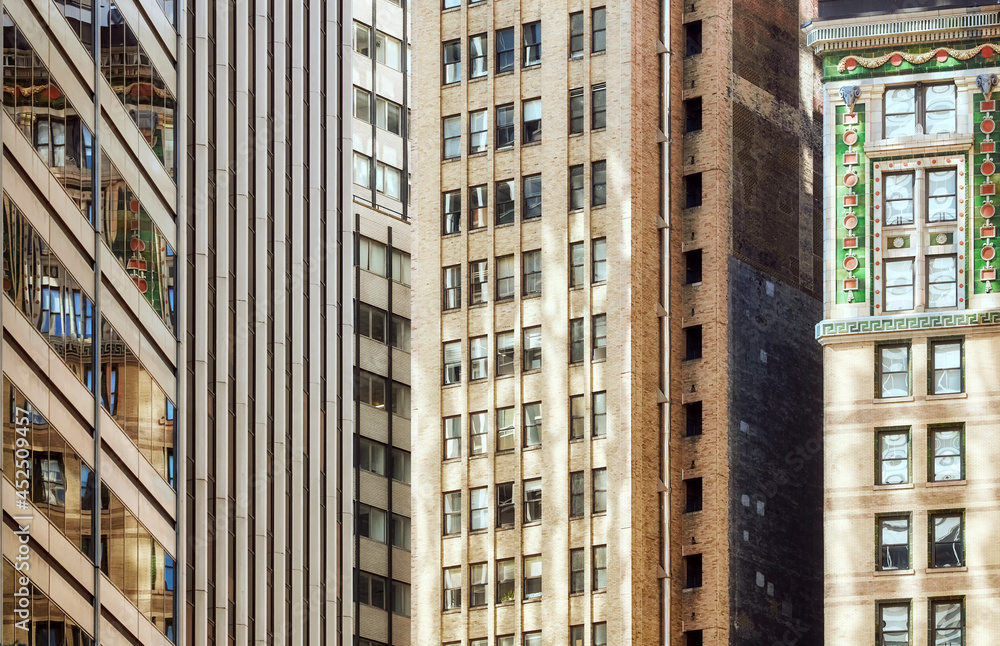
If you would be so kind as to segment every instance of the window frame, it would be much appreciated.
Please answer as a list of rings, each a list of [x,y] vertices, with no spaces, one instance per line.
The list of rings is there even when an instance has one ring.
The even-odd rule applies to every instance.
[[[904,428],[885,428],[877,429],[875,434],[876,466],[875,481],[877,486],[895,486],[908,485],[912,483],[912,441],[911,430],[908,426]],[[905,458],[894,457],[886,458],[886,449],[892,446],[884,446],[883,438],[902,434],[905,438]],[[887,465],[894,462],[905,462],[906,476],[904,482],[888,482],[886,475],[893,472],[887,470]]]
[[[606,160],[598,160],[591,163],[591,207],[594,208],[607,205],[607,165]]]
[[[569,243],[568,282],[569,289],[582,288],[586,282],[586,274],[585,270],[586,264],[586,252],[585,241],[578,241]],[[579,264],[576,263],[576,254],[578,251]]]
[[[955,100],[955,109],[951,111],[954,115],[953,128],[950,132],[936,133],[929,136],[958,134],[958,107],[959,99],[957,85],[953,82],[935,82],[929,83],[919,82],[907,84],[885,86],[881,97],[884,108],[882,112],[882,140],[889,139],[887,127],[887,117],[891,115],[912,113],[888,113],[888,102],[886,98],[888,92],[897,90],[914,89],[914,133],[905,135],[897,135],[892,138],[915,136],[928,136],[927,127],[926,91],[933,87],[951,87],[953,91]],[[933,110],[929,112],[947,112],[939,110]]]
[[[469,488],[470,507],[469,528],[470,533],[489,530],[489,492],[487,486]],[[477,507],[476,494],[481,494],[479,502],[483,505]],[[479,521],[477,524],[477,515]]]
[[[457,190],[447,191],[442,193],[442,235],[452,235],[461,233],[462,207],[461,190]]]
[[[495,56],[495,74],[512,73],[516,66],[516,36],[514,27],[513,26],[495,30],[496,53]],[[501,49],[504,40],[503,36],[509,34],[510,45],[509,49]]]
[[[542,138],[542,104],[540,96],[521,100],[522,113],[521,146],[540,142]],[[531,114],[529,119],[529,110]]]
[[[912,622],[912,612],[911,603],[908,599],[904,601],[881,601],[877,602],[876,613],[876,633],[877,641],[879,646],[889,645],[894,646],[898,644],[903,645],[908,645],[912,644],[913,629]],[[888,633],[884,630],[886,621],[884,610],[887,608],[905,608],[906,610],[906,617],[905,642],[897,641],[887,642],[886,639]],[[888,632],[900,636],[901,631],[895,630]]]
[[[385,131],[399,136],[403,136],[403,123],[404,119],[401,105],[377,95],[375,97],[375,115],[376,127]],[[389,114],[392,107],[397,109],[396,125],[396,129],[391,128]]]
[[[584,394],[579,394],[569,396],[570,415],[569,440],[574,441],[584,439],[586,431],[585,427],[586,419],[586,403]],[[579,410],[575,410],[577,402],[579,405]]]
[[[923,304],[925,309],[929,311],[934,311],[952,309],[958,307],[958,300],[960,296],[958,287],[959,281],[958,271],[960,267],[956,253],[948,254],[924,254],[924,260],[925,296]],[[951,275],[952,280],[932,282],[931,269],[931,263],[937,259],[951,259],[954,269]],[[952,285],[954,296],[952,301],[943,305],[931,305],[931,288],[936,285]]]
[[[489,352],[489,342],[487,334],[469,338],[469,367],[468,380],[471,382],[489,378],[488,356]]]
[[[542,595],[543,559],[539,553],[534,555],[527,555],[522,558],[522,600],[540,599]],[[529,566],[533,571],[536,564],[539,573],[533,576],[529,576]]]
[[[496,413],[497,443],[497,453],[506,453],[513,452],[516,448],[516,427],[515,410],[513,406],[497,408]],[[501,413],[505,418],[508,412],[511,419],[508,424],[506,419],[501,420]]]
[[[929,425],[927,434],[928,446],[928,483],[935,483],[942,482],[947,483],[965,482],[966,478],[966,460],[965,429],[963,424],[948,424],[946,425]],[[957,457],[959,462],[959,475],[957,479],[941,477],[938,472],[937,460],[944,460]],[[958,455],[940,451],[944,447],[940,447],[937,438],[938,433],[950,433],[958,432]],[[942,469],[942,475],[948,472]]]
[[[608,279],[607,272],[607,241],[606,236],[592,239],[591,246],[591,280],[592,284],[606,283]]]
[[[603,313],[592,315],[591,337],[592,343],[592,354],[591,361],[596,362],[606,361],[607,353],[607,315]]]
[[[444,459],[445,461],[462,458],[462,432],[461,415],[443,417],[442,423],[443,425],[444,451]]]
[[[451,85],[461,82],[461,53],[462,48],[461,39],[453,39],[442,43],[442,85]],[[457,52],[457,59],[454,57]]]
[[[443,568],[442,588],[443,592],[443,611],[456,610],[462,609],[462,565]],[[449,582],[454,586],[456,573],[457,573],[457,587],[448,587]]]
[[[447,116],[442,118],[442,160],[446,161],[451,160],[460,159],[462,155],[462,146],[461,142],[462,136],[461,114],[456,114]],[[453,127],[453,133],[449,134],[449,127]]]
[[[945,598],[932,598],[928,600],[929,604],[928,618],[929,632],[930,633],[928,643],[933,644],[939,643],[937,638],[941,637],[940,632],[945,631],[946,634],[942,636],[949,640],[948,643],[954,643],[954,635],[947,634],[947,632],[958,630],[960,633],[958,636],[958,643],[964,645],[966,642],[966,620],[965,597],[947,597]],[[958,605],[960,610],[959,627],[951,626],[942,627],[937,625],[938,606],[947,605]]]
[[[522,176],[522,220],[528,220],[541,218],[542,214],[542,177],[541,173],[537,173],[530,175]]]
[[[592,549],[592,591],[597,592],[607,590],[607,578],[608,562],[607,545],[595,545]]]
[[[607,92],[606,83],[595,84],[591,88],[591,130],[602,130],[606,128],[607,124]],[[600,95],[600,101],[597,100]]]
[[[569,166],[568,179],[568,210],[571,211],[583,210],[586,205],[585,175],[585,169],[583,164]]]
[[[443,492],[443,517],[442,536],[457,536],[462,534],[462,498],[460,490]],[[454,505],[457,503],[457,511]]]
[[[468,227],[470,232],[488,227],[488,220],[489,198],[488,184],[481,184],[469,187],[468,211],[469,217]]]
[[[524,479],[522,485],[522,509],[523,507],[522,521],[523,525],[539,524],[542,519],[542,480],[539,476],[538,478],[532,478]]]
[[[883,190],[882,201],[882,209],[884,214],[889,214],[889,203],[902,202],[908,202],[911,204],[909,221],[896,222],[890,223],[888,217],[884,217],[884,224],[883,228],[890,228],[900,226],[914,226],[917,219],[916,213],[917,197],[916,170],[901,171],[888,172],[882,174],[883,186],[887,186],[890,177],[901,177],[908,176],[910,179],[910,197],[905,199],[890,199],[888,190]]]
[[[607,48],[606,36],[607,32],[606,27],[606,7],[602,6],[591,9],[591,53],[594,54],[605,52]]]
[[[583,134],[585,127],[585,107],[584,88],[570,88],[568,98],[568,135]]]
[[[452,311],[461,309],[462,305],[461,290],[462,290],[461,271],[461,265],[450,265],[442,268],[442,311]]]
[[[569,13],[569,45],[568,43],[569,59],[575,59],[582,58],[585,50],[585,32],[584,15],[583,11]]]
[[[468,124],[469,130],[469,154],[480,154],[488,151],[488,135],[489,131],[488,116],[489,110],[485,108],[478,110],[470,111]],[[474,125],[477,119],[481,119],[483,127],[479,130],[474,130]],[[477,139],[481,139],[481,144],[477,145]]]
[[[570,495],[569,518],[572,519],[582,518],[586,516],[585,495],[585,472],[581,470],[569,473],[570,483],[569,489]]]
[[[585,548],[574,548],[570,549],[569,560],[570,569],[569,576],[569,595],[578,595],[583,594],[586,590],[586,559]]]
[[[513,102],[496,106],[495,111],[496,122],[495,129],[495,146],[498,151],[514,147],[516,143],[516,119]]]
[[[606,514],[608,509],[608,480],[607,467],[600,467],[591,469],[592,498],[591,513],[595,515]]]
[[[495,202],[494,227],[509,225],[513,225],[516,220],[516,205],[514,183],[513,179],[497,181],[495,185]],[[506,193],[507,199],[501,200],[502,193]]]
[[[370,125],[372,122],[372,92],[361,87],[353,86],[354,91],[353,100],[353,116]],[[368,109],[364,111],[364,114],[359,114],[359,97],[363,97]]]
[[[541,64],[541,57],[542,53],[541,48],[542,40],[541,21],[534,21],[522,24],[522,42],[523,46],[522,55],[522,68],[534,67]],[[533,39],[529,42],[529,32]]]
[[[539,296],[542,292],[542,253],[540,249],[534,249],[522,252],[521,258],[522,262],[522,296],[527,297]]]
[[[496,332],[496,351],[497,355],[496,368],[496,376],[501,377],[514,375],[516,371],[515,359],[516,355],[516,342],[513,330]],[[505,343],[509,339],[509,346]],[[504,345],[500,344],[504,341]]]
[[[910,514],[881,514],[876,516],[876,531],[877,545],[876,570],[883,572],[905,572],[913,569],[913,554],[912,543],[913,522]],[[905,543],[885,541],[885,534],[890,528],[885,525],[889,523],[902,523],[906,524],[906,534]],[[902,560],[903,552],[905,552],[905,566],[893,566],[893,547],[898,552],[896,558]]]
[[[582,364],[585,358],[585,319],[582,317],[569,320],[569,336],[570,344],[569,361],[571,365]]]
[[[513,603],[516,599],[516,580],[517,582],[516,562],[515,558],[496,559],[496,603],[499,605],[509,603]],[[503,576],[508,570],[512,576]],[[503,638],[498,636],[498,644],[499,640]]]
[[[498,302],[512,300],[516,297],[516,281],[517,267],[514,253],[496,257],[496,279],[495,300]],[[503,268],[504,273],[500,273]]]
[[[489,299],[489,274],[488,259],[482,259],[469,262],[469,307],[487,303]]]
[[[526,372],[534,370],[540,370],[542,366],[542,326],[536,325],[522,328],[522,372]]]
[[[516,526],[516,506],[514,496],[514,482],[497,483],[495,496],[497,505],[496,524],[496,529],[512,528]]]
[[[937,570],[944,569],[962,568],[967,566],[967,555],[965,543],[966,530],[965,525],[965,510],[936,510],[928,512],[928,536],[929,540],[928,559],[928,568]],[[937,519],[951,519],[958,518],[959,537],[957,541],[939,541],[937,537],[936,524]],[[938,565],[937,547],[951,545],[953,553],[958,560],[958,564]]]
[[[470,436],[469,453],[470,457],[480,455],[484,455],[488,454],[488,439],[489,431],[487,411],[475,411],[469,413],[469,424]]]
[[[470,61],[469,70],[469,78],[472,79],[488,76],[489,65],[488,61],[489,55],[489,42],[488,33],[484,32],[469,37],[469,57]],[[473,44],[482,40],[481,54],[477,56]],[[482,62],[482,69],[480,73],[475,73],[477,60]]]
[[[488,562],[470,563],[469,570],[469,583],[470,587],[469,604],[469,608],[484,607],[489,604],[488,575],[488,570],[489,566]],[[481,572],[481,577],[476,576],[477,570]]]
[[[928,395],[945,395],[960,394],[965,392],[964,371],[965,373],[964,338],[931,339],[928,344],[928,365]],[[937,351],[939,347],[958,345],[958,367],[952,367],[938,368]],[[959,386],[957,390],[939,391],[938,387],[939,381],[938,372],[947,373],[957,370]]]
[[[896,399],[912,396],[912,350],[910,342],[888,342],[876,344],[876,399]],[[883,370],[883,362],[884,364],[883,354],[884,350],[905,349],[906,351],[905,370],[891,371],[887,372]],[[897,375],[902,374],[906,376],[907,393],[902,395],[887,395],[883,381],[884,375]]]

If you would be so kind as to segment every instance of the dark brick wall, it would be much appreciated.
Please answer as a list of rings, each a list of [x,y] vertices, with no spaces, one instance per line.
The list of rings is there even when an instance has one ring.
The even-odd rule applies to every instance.
[[[799,0],[733,0],[733,72],[782,101],[793,105],[798,103],[799,89],[799,78],[797,73],[799,50]]]

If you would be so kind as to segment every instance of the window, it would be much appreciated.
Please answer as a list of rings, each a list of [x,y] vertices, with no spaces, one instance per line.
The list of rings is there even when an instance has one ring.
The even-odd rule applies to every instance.
[[[685,513],[697,512],[702,510],[703,492],[703,482],[702,478],[690,478],[683,481],[685,494]]]
[[[488,563],[470,564],[470,607],[476,607],[488,605]]]
[[[963,351],[962,341],[957,340],[953,341],[931,341],[931,394],[944,394],[959,393],[963,391],[962,357]]]
[[[909,430],[887,430],[878,432],[879,469],[877,483],[881,485],[889,485],[906,484],[910,481],[909,454],[910,449],[909,442]]]
[[[470,78],[479,78],[487,75],[488,71],[488,46],[486,33],[470,37],[469,41],[470,57]]]
[[[444,610],[461,608],[462,603],[461,598],[462,587],[461,574],[461,567],[453,567],[444,569]]]
[[[501,483],[496,485],[497,507],[497,527],[502,528],[513,527],[515,523],[515,511],[513,493],[513,482]]]
[[[447,267],[443,268],[443,280],[444,290],[443,309],[447,310],[456,309],[461,307],[461,267],[457,265]]]
[[[926,260],[927,266],[927,305],[928,309],[941,308],[953,308],[957,306],[957,298],[958,294],[957,285],[958,276],[957,271],[957,262],[956,255],[946,255],[928,256]],[[888,260],[885,265],[888,267]]]
[[[358,331],[361,336],[367,337],[380,343],[384,343],[386,339],[386,312],[359,301],[358,306]]]
[[[486,109],[470,112],[469,117],[470,143],[470,154],[484,152],[487,150],[488,142],[488,113]]]
[[[604,590],[607,588],[607,546],[602,545],[593,547],[593,577],[592,579],[593,591]]]
[[[461,115],[454,115],[443,119],[443,149],[444,159],[455,159],[461,156]]]
[[[515,294],[515,259],[514,254],[497,258],[497,275],[496,296],[497,300],[505,300],[512,299]]]
[[[542,439],[542,421],[541,404],[537,402],[524,405],[523,416],[524,430],[523,434],[525,447],[540,446]]]
[[[379,161],[376,166],[377,173],[376,182],[376,191],[394,199],[399,200],[401,196],[401,174],[400,170]]]
[[[394,134],[398,135],[402,135],[402,106],[377,96],[376,103],[377,126]]]
[[[524,634],[523,646],[543,646],[542,635],[541,631],[535,631]]]
[[[596,283],[607,281],[607,247],[606,238],[599,238],[592,241],[592,282]]]
[[[472,261],[469,266],[470,296],[469,306],[485,303],[488,299],[488,265],[486,260]]]
[[[592,51],[595,53],[606,51],[606,10],[603,6],[592,10]]]
[[[683,328],[685,340],[685,360],[693,360],[702,358],[702,326],[699,325]]]
[[[358,386],[359,402],[384,410],[386,402],[386,382],[384,378],[374,374],[363,371],[359,371]]]
[[[542,216],[542,182],[540,173],[535,175],[527,176],[523,178],[523,196],[522,219],[528,219]]]
[[[594,437],[604,437],[607,433],[606,393],[605,391],[593,393],[593,406],[592,433]]]
[[[514,220],[514,215],[513,180],[496,182],[496,196],[495,225],[513,224]]]
[[[683,177],[685,201],[685,208],[694,208],[702,205],[702,177],[701,173],[695,173]]]
[[[444,455],[445,459],[452,459],[461,457],[461,444],[462,436],[460,416],[444,417],[444,434],[445,450]]]
[[[409,419],[410,417],[410,391],[409,386],[396,382],[392,382],[391,401],[391,411],[393,415],[397,415]]]
[[[685,132],[690,133],[702,130],[702,97],[696,97],[683,101],[683,105],[685,120]]]
[[[523,41],[524,51],[523,66],[527,67],[540,64],[541,52],[541,25],[538,21],[523,25]]]
[[[523,486],[524,490],[524,515],[523,519],[524,523],[529,523],[541,521],[542,507],[542,485],[540,477],[534,479],[524,480]]]
[[[386,246],[380,243],[361,236],[359,238],[358,261],[358,265],[361,269],[375,273],[381,276],[386,276]]]
[[[569,39],[569,52],[571,58],[577,58],[583,56],[584,46],[584,16],[583,12],[574,12],[569,15],[569,24],[570,28]]]
[[[877,629],[879,646],[907,646],[911,645],[910,634],[910,606],[908,602],[880,603],[878,607],[879,620]]]
[[[443,54],[444,78],[444,84],[455,83],[461,81],[461,43],[459,39],[442,43]]]
[[[571,89],[569,93],[569,134],[581,134],[584,130],[584,91],[582,87],[575,89]]]
[[[409,254],[393,249],[391,259],[391,279],[404,285],[410,286],[411,259]]]
[[[570,320],[570,363],[577,363],[583,362],[584,358],[584,318],[578,318]]]
[[[470,531],[477,531],[487,529],[489,512],[488,507],[488,492],[487,487],[478,487],[470,490]]]
[[[580,287],[584,284],[584,268],[585,264],[584,251],[584,242],[576,242],[570,244],[569,251],[570,260],[569,277],[569,288]]]
[[[584,646],[584,641],[585,627],[582,625],[575,625],[570,627],[570,646]]]
[[[703,251],[699,249],[684,252],[685,270],[685,284],[697,284],[702,282],[702,265]]]
[[[578,594],[585,592],[585,552],[583,548],[570,550],[570,594]]]
[[[703,646],[704,643],[702,630],[684,631],[685,641],[685,646]]]
[[[361,436],[359,439],[359,468],[382,476],[386,476],[386,446],[380,443]]]
[[[683,556],[685,571],[685,588],[689,589],[694,588],[702,587],[702,554]]]
[[[392,479],[405,484],[410,484],[410,471],[411,457],[409,452],[399,448],[392,448],[390,467]]]
[[[541,326],[532,326],[523,330],[523,360],[522,370],[527,371],[541,368],[542,355],[541,334]]]
[[[931,529],[933,545],[931,550],[930,567],[934,568],[955,567],[965,566],[964,555],[963,514],[955,512],[931,514],[928,525]]]
[[[692,402],[684,405],[685,423],[685,432],[687,437],[700,436],[703,431],[703,423],[702,402]]]
[[[459,190],[443,193],[443,233],[446,234],[460,233],[461,209],[461,194]]]
[[[929,481],[934,482],[961,481],[965,479],[963,454],[964,436],[964,430],[960,427],[950,428],[929,428],[929,435],[931,460],[930,467]]]
[[[488,198],[487,184],[475,186],[469,188],[469,228],[472,230],[483,228],[487,226]]]
[[[516,569],[515,560],[512,558],[508,559],[497,560],[497,568],[496,601],[498,604],[513,601],[515,597],[515,591]],[[498,646],[500,642],[498,638]]]
[[[444,494],[444,535],[450,535],[461,533],[461,492],[450,492]]]
[[[606,314],[597,314],[592,317],[592,357],[593,361],[602,361],[606,359],[607,329],[607,318]]]
[[[931,600],[930,618],[932,622],[932,632],[929,644],[936,646],[961,646],[965,645],[964,616],[964,605],[961,599],[951,599],[947,600]]]
[[[470,413],[470,455],[481,455],[487,453],[487,414],[485,411]]]
[[[585,407],[584,395],[574,395],[570,397],[570,440],[575,440],[582,439],[584,435]]]
[[[886,90],[884,97],[884,138],[891,138],[921,134],[946,134],[956,132],[956,86],[952,84],[942,85],[927,85],[919,84],[915,86],[890,88]]]
[[[941,171],[927,171],[927,222],[944,222],[957,220],[958,215],[957,184],[957,171],[953,169]]]
[[[607,468],[597,468],[592,470],[593,501],[592,508],[593,514],[604,513],[607,511]]]
[[[685,38],[686,43],[685,48],[685,56],[693,56],[702,53],[702,25],[701,21],[694,21],[684,24]]]
[[[914,309],[914,282],[913,261],[911,257],[901,259],[885,259],[884,264],[884,311],[888,312]]]
[[[354,50],[363,56],[370,57],[370,47],[371,27],[355,21],[354,26]]]
[[[569,210],[575,210],[584,208],[585,195],[584,188],[584,165],[574,165],[569,168]]]
[[[410,608],[411,592],[409,584],[394,580],[391,583],[391,612],[403,616],[410,616]]]
[[[458,7],[461,5],[461,0],[443,0],[443,8],[448,9]]]
[[[354,87],[354,117],[359,119],[367,123],[371,123],[371,93],[361,88]]]
[[[385,511],[359,502],[358,507],[358,532],[360,536],[379,542],[383,543],[387,542],[387,515]]]
[[[607,183],[606,160],[592,162],[592,178],[591,203],[593,207],[602,206],[606,204],[607,200]]]
[[[496,73],[508,72],[513,70],[515,64],[514,41],[514,29],[512,27],[496,31]]]
[[[542,588],[542,560],[541,556],[525,556],[523,562],[524,573],[523,594],[523,599],[527,599],[541,598]]]
[[[515,448],[514,439],[514,411],[513,407],[502,408],[497,410],[497,452],[513,450]]]
[[[514,108],[513,104],[498,106],[496,110],[496,148],[500,149],[513,146],[515,133],[514,126]]]
[[[376,32],[376,59],[378,63],[382,63],[395,70],[402,71],[402,44],[399,40],[381,32]]]
[[[878,530],[879,554],[878,569],[882,571],[909,570],[911,566],[910,559],[910,516],[886,516],[878,518]]]
[[[592,642],[593,646],[607,646],[607,622],[598,622],[593,625],[593,640]]]
[[[606,126],[606,84],[602,84],[592,86],[592,121],[591,128],[594,130],[604,129]]]
[[[470,380],[484,379],[488,377],[488,340],[486,336],[481,336],[469,339],[470,357],[470,371],[469,376]]]
[[[497,376],[513,375],[514,371],[514,337],[513,332],[503,332],[496,335],[497,353]]]
[[[392,514],[391,521],[391,542],[392,546],[409,551],[411,546],[410,538],[411,536],[411,523],[410,518],[396,514]]]
[[[878,347],[879,363],[878,383],[879,387],[879,397],[884,398],[910,396],[909,377],[909,345],[883,345]]]
[[[570,518],[579,518],[584,516],[585,511],[584,486],[585,488],[584,471],[570,472]]]
[[[522,254],[523,276],[523,295],[528,296],[541,294],[542,288],[541,250],[526,251]]]
[[[541,98],[526,100],[522,102],[522,121],[523,125],[522,140],[522,144],[537,142],[541,140],[542,129]]]
[[[386,580],[382,577],[362,571],[358,571],[358,601],[363,604],[386,610],[388,605]]]
[[[371,189],[371,184],[370,174],[371,166],[371,159],[367,156],[355,151],[353,155],[353,183],[366,188]]]
[[[884,188],[884,214],[886,226],[907,225],[914,223],[914,190],[915,176],[913,172],[906,173],[883,174]]]

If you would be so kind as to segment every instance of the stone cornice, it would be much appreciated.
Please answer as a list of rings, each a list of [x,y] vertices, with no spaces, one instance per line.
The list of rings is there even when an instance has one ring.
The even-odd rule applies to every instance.
[[[959,311],[924,313],[839,319],[825,319],[816,325],[815,336],[822,344],[831,341],[831,337],[842,337],[871,334],[909,332],[925,330],[945,330],[953,328],[966,328],[974,326],[1000,325],[1000,310],[981,310],[979,311]]]
[[[989,11],[996,5],[987,5],[980,9],[960,9],[868,16],[844,19],[810,21],[804,28],[808,46],[812,47],[815,53],[838,50],[904,46],[908,45],[949,40],[977,39],[1000,36],[1000,11]]]

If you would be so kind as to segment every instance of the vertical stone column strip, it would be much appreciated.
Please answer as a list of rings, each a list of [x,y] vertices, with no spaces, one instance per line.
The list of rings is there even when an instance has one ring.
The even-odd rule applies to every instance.
[[[188,356],[185,343],[187,334],[187,299],[177,295],[187,296],[187,263],[188,167],[187,124],[188,102],[187,11],[186,0],[179,0],[173,17],[176,25],[177,112],[175,145],[176,183],[175,206],[176,236],[175,308],[176,354],[175,360],[177,381],[174,440],[175,444],[174,465],[174,482],[176,493],[176,537],[175,582],[172,615],[175,625],[175,633],[183,643],[187,633],[187,540],[192,530],[187,521],[187,485],[188,369]]]
[[[100,390],[101,374],[101,340],[103,325],[101,312],[102,274],[101,265],[102,249],[101,156],[100,152],[101,112],[100,96],[103,80],[100,62],[101,42],[100,20],[95,18],[92,22],[93,32],[93,47],[91,52],[94,63],[94,94],[93,101],[94,117],[92,177],[92,205],[94,217],[94,299],[92,347],[92,372],[94,416],[93,436],[94,444],[94,474],[96,483],[94,512],[91,516],[92,536],[102,537],[100,505],[102,485],[101,433],[102,408]],[[102,575],[100,567],[103,545],[99,539],[93,542],[94,558],[93,615],[93,634],[96,642],[101,643],[101,599]]]

